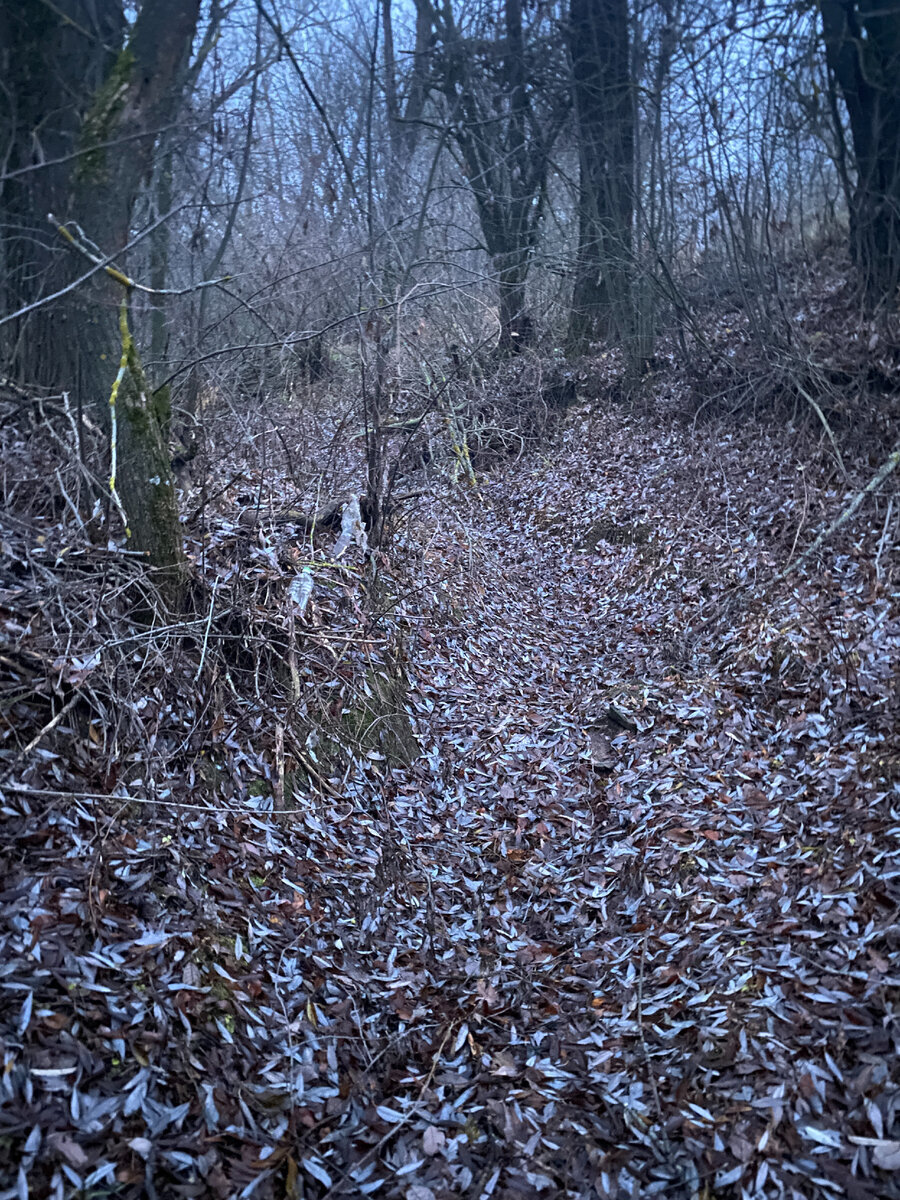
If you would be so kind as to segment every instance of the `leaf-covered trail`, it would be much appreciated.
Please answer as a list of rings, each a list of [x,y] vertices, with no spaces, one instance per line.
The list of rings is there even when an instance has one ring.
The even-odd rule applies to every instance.
[[[900,647],[897,605],[873,574],[869,542],[834,557],[826,573],[775,584],[805,512],[813,523],[841,496],[810,497],[783,440],[764,428],[687,430],[675,419],[626,418],[617,412],[576,416],[553,452],[482,479],[480,496],[446,495],[415,517],[394,557],[419,563],[401,605],[423,757],[404,773],[371,755],[337,796],[310,797],[284,817],[230,807],[4,798],[7,884],[1,936],[6,1062],[0,1111],[4,1194],[70,1196],[101,1187],[114,1196],[489,1197],[896,1196],[900,1146],[897,1002],[900,881],[896,678]]]
[[[427,816],[415,788],[394,803],[415,858],[428,863],[430,972],[461,1001],[467,1029],[454,1070],[477,1087],[463,1107],[491,1185],[508,1196],[569,1188],[572,1195],[673,1194],[746,1188],[748,1194],[895,1194],[884,1173],[895,1167],[900,1147],[889,1135],[897,1084],[888,1079],[895,1042],[889,994],[898,984],[895,948],[897,837],[890,782],[876,766],[887,731],[867,712],[896,660],[898,625],[886,602],[855,606],[848,586],[833,646],[820,625],[811,636],[796,613],[751,584],[777,572],[778,538],[761,548],[785,508],[775,447],[764,447],[772,488],[761,494],[748,443],[705,449],[673,429],[664,440],[609,425],[594,454],[571,446],[541,467],[528,466],[484,486],[484,501],[472,505],[467,537],[445,539],[434,558],[446,567],[456,545],[458,633],[440,640],[420,662],[435,741]],[[631,714],[641,731],[622,732]],[[717,481],[709,488],[696,458]]]

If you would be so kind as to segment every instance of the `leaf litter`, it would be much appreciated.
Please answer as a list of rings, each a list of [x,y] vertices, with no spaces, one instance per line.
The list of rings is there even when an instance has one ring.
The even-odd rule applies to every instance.
[[[156,792],[117,781],[81,793],[52,749],[27,769],[16,759],[2,798],[0,1196],[443,1197],[898,1197],[900,842],[897,672],[900,640],[893,544],[856,528],[786,581],[779,572],[845,498],[824,464],[802,476],[796,441],[766,425],[711,422],[692,430],[662,408],[650,418],[604,407],[574,414],[558,446],[479,480],[478,489],[425,500],[398,539],[392,568],[420,757],[404,769],[370,748],[325,787],[297,789],[290,812],[253,804],[252,777],[272,774],[273,712],[260,699],[216,733],[232,758],[231,783],[209,801],[198,766]],[[213,599],[236,610],[248,572],[288,594],[299,564],[258,542],[237,573],[227,561],[238,536],[226,521],[209,538],[202,568],[221,580]],[[101,687],[104,663],[85,650],[56,664],[71,686]],[[359,618],[326,592],[320,604],[316,638]],[[811,520],[799,531],[801,493]]]

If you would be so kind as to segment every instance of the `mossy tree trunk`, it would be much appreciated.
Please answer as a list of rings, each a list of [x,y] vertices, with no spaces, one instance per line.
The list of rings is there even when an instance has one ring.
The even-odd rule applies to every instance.
[[[82,148],[92,151],[79,161],[73,180],[70,213],[107,254],[127,244],[135,203],[142,187],[149,180],[158,131],[174,116],[199,14],[199,0],[145,0],[127,45],[118,55],[86,116],[82,132]],[[123,298],[117,281],[100,274],[90,290],[90,303],[84,305],[82,320],[75,323],[81,349],[81,386],[90,401],[104,406],[103,418],[109,423],[109,399],[119,350],[129,364],[117,402],[117,484],[135,547],[146,552],[168,600],[178,603],[183,579],[181,535],[168,448],[170,413],[167,392],[153,393],[145,377],[136,346],[117,323],[116,311]],[[128,154],[103,150],[103,142],[128,137]]]
[[[20,22],[4,15],[2,27],[18,37],[30,54],[35,69],[20,73],[12,133],[15,144],[25,144],[38,127],[58,121],[52,98],[40,92],[40,48],[65,41],[63,27],[99,7],[104,13],[103,29],[109,34],[91,60],[97,81],[89,94],[78,72],[85,67],[77,58],[70,64],[59,54],[50,65],[63,91],[79,97],[80,121],[69,132],[68,150],[78,152],[55,181],[53,211],[60,220],[77,222],[105,256],[119,253],[128,244],[136,200],[150,179],[159,132],[175,117],[199,15],[199,0],[144,0],[125,44],[124,4],[103,0],[91,6],[79,0],[62,0],[50,10],[54,24],[35,41],[35,29],[47,6],[28,0],[24,7],[36,11]],[[62,306],[49,308],[18,346],[20,375],[78,393],[80,403],[97,413],[107,431],[116,433],[116,488],[124,507],[134,548],[146,552],[170,603],[177,603],[182,588],[183,554],[168,448],[169,405],[166,394],[152,392],[129,333],[125,338],[119,316],[123,298],[122,284],[100,271]],[[122,356],[127,360],[112,416],[110,398]],[[86,266],[70,251],[66,269],[72,278]],[[47,205],[30,219],[46,221]]]
[[[171,418],[169,390],[165,387],[151,392],[129,325],[127,297],[122,298],[119,313],[119,333],[121,348],[119,371],[120,386],[111,393],[109,420],[111,435],[115,437],[116,461],[115,476],[111,481],[125,510],[130,538],[148,554],[160,592],[172,607],[179,607],[185,580],[180,525],[173,483],[167,434]]]

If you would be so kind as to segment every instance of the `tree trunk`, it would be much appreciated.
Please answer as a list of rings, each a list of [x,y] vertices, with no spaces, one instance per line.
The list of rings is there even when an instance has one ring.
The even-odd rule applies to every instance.
[[[401,102],[399,90],[393,26],[392,0],[381,0],[384,89],[389,141],[385,183],[386,195],[385,227],[391,230],[402,214],[406,176],[421,133],[420,121],[425,103],[425,78],[427,70],[427,50],[432,27],[432,12],[427,0],[416,0],[416,29],[411,71],[408,78],[405,106]]]
[[[570,348],[579,352],[594,337],[628,338],[631,328],[632,247],[634,156],[634,110],[630,63],[627,0],[571,0],[570,23],[573,85],[579,148],[580,178],[579,237],[569,335]]]
[[[526,298],[527,260],[507,266],[500,257],[493,262],[497,273],[499,292],[500,349],[506,354],[516,354],[532,341],[534,330],[533,322],[527,308]]]
[[[180,79],[186,67],[199,13],[199,0],[145,0],[129,43],[117,58],[85,118],[81,141],[86,148],[122,135],[137,135],[127,156],[98,149],[80,161],[74,177],[71,201],[72,214],[107,254],[122,248],[128,241],[131,218],[140,189],[150,176],[156,132],[175,114]],[[183,579],[181,538],[168,447],[170,412],[168,396],[150,392],[135,345],[125,336],[115,314],[122,295],[120,285],[103,275],[91,289],[92,303],[84,305],[70,332],[82,349],[82,382],[88,403],[107,405],[115,372],[117,342],[128,359],[127,384],[120,393],[118,429],[119,470],[118,484],[135,547],[146,552],[171,602],[177,601]]]
[[[87,264],[78,264],[47,222],[47,213],[66,214],[84,115],[116,58],[111,48],[121,44],[125,27],[122,5],[114,0],[66,0],[55,7],[40,0],[0,0],[0,73],[4,92],[0,105],[0,143],[6,156],[0,190],[0,294],[4,313],[18,312],[71,281]],[[81,306],[81,297],[72,295],[51,307],[39,307],[6,326],[0,334],[0,353],[6,373],[24,383],[53,389],[74,384],[75,372],[69,326]]]
[[[126,46],[116,54],[90,42],[89,64],[98,78],[89,96],[81,75],[86,63],[58,56],[45,66],[62,94],[82,97],[77,115],[41,90],[41,56],[69,42],[69,24],[100,7],[104,18],[102,47],[121,45],[124,26],[122,6],[105,0],[100,4],[66,0],[50,9],[35,0],[27,0],[28,19],[15,22],[8,11],[17,5],[4,2],[2,29],[19,37],[12,45],[11,60],[30,55],[16,82],[13,142],[22,146],[35,136],[35,131],[62,121],[68,153],[79,152],[46,182],[38,183],[26,202],[32,206],[52,194],[52,208],[59,220],[76,222],[107,256],[121,251],[128,242],[135,203],[150,175],[157,132],[174,116],[198,18],[200,0],[144,0]],[[97,412],[106,430],[114,434],[115,481],[135,548],[144,551],[160,578],[169,602],[176,603],[181,589],[183,554],[168,449],[168,396],[151,393],[136,349],[119,316],[124,295],[121,284],[102,271],[60,305],[39,309],[40,321],[28,321],[14,349],[21,376],[71,391],[76,380],[80,402]],[[69,253],[60,270],[71,278],[88,264]],[[114,407],[110,402],[120,361],[126,366]],[[45,202],[31,220],[45,222],[50,205]],[[31,249],[24,250],[26,269]]]
[[[870,309],[895,308],[900,277],[900,13],[894,0],[820,0],[827,64],[846,104],[856,165],[856,184],[851,203],[850,246],[866,303]]]
[[[160,591],[176,607],[180,599],[184,581],[182,541],[171,468],[168,434],[171,416],[168,387],[151,392],[129,327],[127,299],[123,298],[119,309],[120,366],[125,368],[118,394],[110,408],[110,428],[115,423],[117,457],[115,483],[126,514],[131,537],[136,545],[147,553]]]

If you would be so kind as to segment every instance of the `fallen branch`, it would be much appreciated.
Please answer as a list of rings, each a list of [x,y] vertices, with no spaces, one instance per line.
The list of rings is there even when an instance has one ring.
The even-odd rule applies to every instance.
[[[807,559],[820,549],[822,545],[851,519],[858,510],[866,497],[876,491],[900,463],[900,446],[892,453],[876,474],[862,490],[858,492],[848,506],[834,522],[816,538],[812,545],[805,550],[793,564],[789,564],[781,574],[781,578],[785,578],[799,567]]]
[[[277,524],[294,523],[303,526],[308,529],[340,525],[345,505],[354,498],[353,494],[347,494],[328,502],[312,512],[307,512],[297,509],[285,509],[270,518]],[[398,504],[414,499],[426,494],[426,489],[420,489],[399,494],[392,497],[391,508]],[[259,521],[255,510],[247,510],[241,517],[241,524],[255,526]],[[362,495],[359,499],[361,513],[364,523],[369,520],[369,505],[366,497]]]

